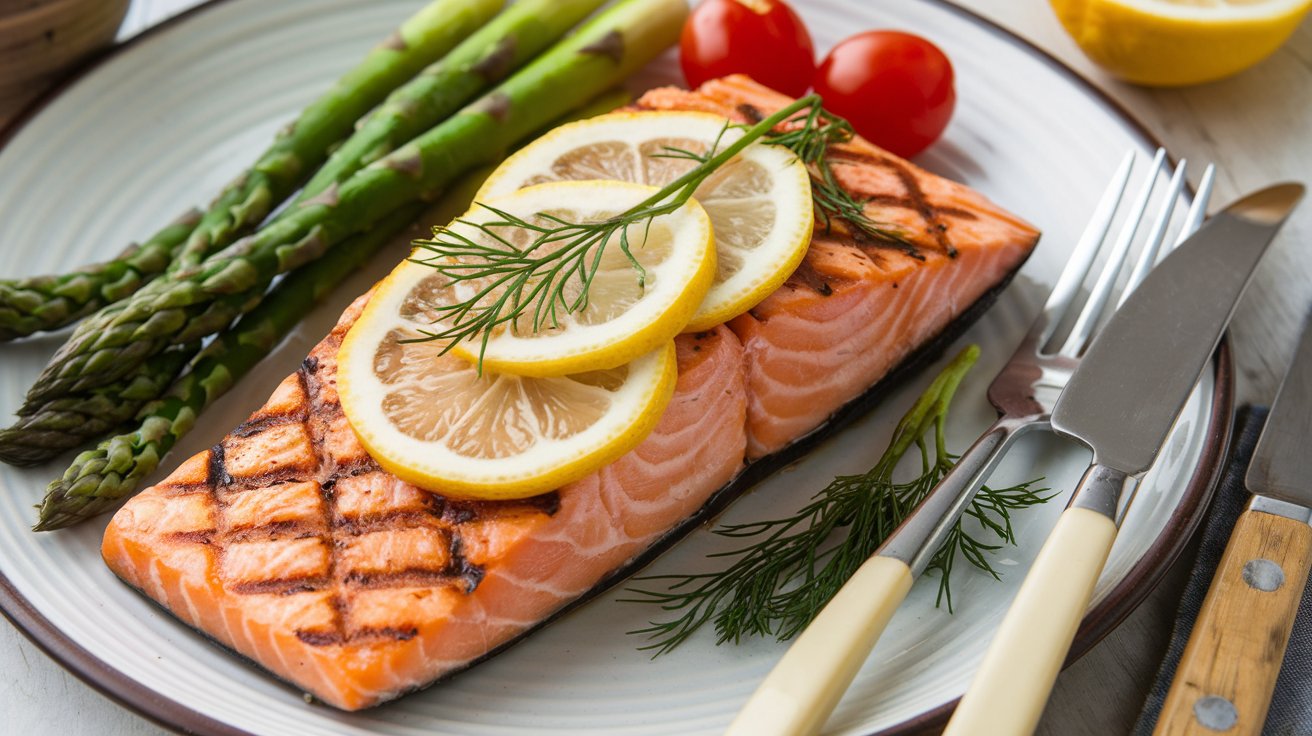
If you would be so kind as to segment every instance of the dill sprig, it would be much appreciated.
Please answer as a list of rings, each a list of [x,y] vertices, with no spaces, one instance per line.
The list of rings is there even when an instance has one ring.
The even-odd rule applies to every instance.
[[[474,295],[463,301],[436,307],[440,322],[438,330],[425,331],[423,340],[447,340],[446,350],[459,341],[480,341],[480,361],[495,330],[503,324],[518,329],[521,317],[532,317],[528,327],[535,332],[558,325],[561,313],[572,313],[586,308],[590,285],[600,266],[604,248],[618,236],[619,246],[635,269],[641,287],[645,273],[631,251],[630,231],[633,227],[645,233],[656,217],[674,212],[686,203],[703,181],[748,146],[804,110],[820,108],[820,97],[812,95],[799,99],[747,129],[741,137],[720,149],[718,144],[703,157],[674,148],[667,153],[697,161],[697,165],[627,211],[597,222],[578,223],[539,213],[537,223],[479,202],[474,206],[492,214],[493,219],[481,222],[459,217],[451,226],[435,228],[433,239],[414,242],[416,247],[431,254],[413,261],[433,267],[451,283],[478,281]],[[790,132],[794,139],[827,138],[821,116],[808,116],[817,126]],[[503,235],[507,228],[530,231],[532,240],[520,248]],[[472,228],[476,232],[466,235],[461,229]],[[571,295],[571,281],[579,288]]]
[[[904,251],[918,258],[922,257],[904,237],[865,214],[866,202],[855,198],[838,182],[828,157],[830,146],[851,140],[855,133],[848,122],[822,110],[820,97],[810,94],[752,125],[726,126],[705,154],[669,146],[661,157],[685,159],[695,164],[691,169],[627,211],[597,222],[580,223],[541,213],[532,221],[480,202],[473,206],[493,215],[490,219],[459,218],[449,226],[436,227],[432,239],[415,241],[416,250],[427,253],[411,260],[436,269],[452,283],[477,282],[473,295],[457,303],[437,306],[438,326],[412,341],[442,340],[447,351],[459,341],[478,341],[480,361],[494,332],[502,326],[536,332],[559,326],[561,317],[588,307],[588,296],[605,248],[615,241],[633,268],[640,288],[645,284],[645,271],[633,255],[630,234],[634,227],[646,234],[654,219],[683,207],[703,181],[753,142],[783,146],[794,152],[808,170],[817,217],[827,230],[839,219],[860,236],[901,245]],[[503,234],[509,229],[531,232],[532,240],[520,248]],[[720,147],[729,128],[742,129],[743,135],[728,145]]]
[[[634,221],[614,217],[598,223],[571,223],[548,213],[537,213],[542,222],[534,222],[486,204],[478,205],[496,217],[479,223],[464,219],[457,220],[484,235],[491,243],[451,228],[441,228],[445,241],[415,241],[416,249],[434,252],[433,258],[410,258],[414,262],[434,267],[452,283],[477,280],[484,282],[474,295],[464,301],[434,308],[447,322],[443,330],[419,330],[426,337],[402,341],[449,340],[444,352],[461,339],[480,339],[480,359],[496,327],[509,322],[515,330],[523,327],[520,319],[528,315],[531,332],[558,327],[561,314],[579,312],[587,307],[591,284],[598,271],[605,246],[618,235],[619,248],[634,269],[640,287],[645,286],[646,271],[633,254],[628,229],[641,226],[645,236],[654,218],[677,210],[684,202],[670,202],[632,210]],[[517,228],[537,235],[532,244],[521,250],[501,233],[507,228]],[[571,298],[568,291],[570,277],[578,278],[579,289]],[[559,242],[566,244],[554,250],[547,246]]]
[[[813,200],[817,219],[828,234],[836,220],[844,222],[857,236],[898,245],[902,251],[919,260],[925,260],[912,243],[896,230],[869,217],[866,212],[867,200],[857,199],[838,182],[829,155],[832,146],[850,141],[855,135],[854,128],[844,119],[830,114],[817,104],[788,122],[790,126],[782,130],[773,130],[764,137],[764,143],[786,147],[793,151],[807,168],[811,179]]]
[[[664,590],[630,589],[628,602],[655,603],[674,616],[629,633],[646,636],[652,642],[641,647],[657,656],[675,648],[708,622],[717,631],[717,643],[739,642],[746,636],[771,636],[783,641],[800,633],[855,572],[951,469],[956,459],[945,447],[944,430],[948,407],[960,381],[978,357],[978,348],[970,345],[949,364],[897,425],[891,443],[875,465],[864,473],[838,477],[796,513],[782,518],[717,528],[718,535],[752,541],[745,547],[710,555],[714,558],[736,558],[729,566],[717,572],[643,577],[639,581],[665,583]],[[966,513],[983,527],[983,538],[958,522],[944,546],[936,554],[929,567],[940,572],[938,604],[952,606],[950,580],[957,555],[998,579],[987,554],[1015,541],[1010,512],[1048,501],[1037,480],[1002,489],[982,488]],[[913,444],[920,451],[921,471],[912,481],[895,481],[894,472]],[[934,438],[932,451],[925,438],[932,428]]]

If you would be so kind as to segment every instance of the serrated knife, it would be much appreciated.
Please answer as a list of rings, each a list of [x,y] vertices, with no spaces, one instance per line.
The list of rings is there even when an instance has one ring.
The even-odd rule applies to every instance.
[[[1155,268],[1109,320],[1093,342],[1054,407],[1051,425],[1059,434],[1080,441],[1093,449],[1093,460],[1031,568],[944,733],[949,736],[1007,736],[1033,733],[1117,533],[1117,512],[1123,492],[1134,487],[1153,462],[1221,338],[1259,260],[1305,189],[1299,184],[1275,185],[1244,197],[1218,213]]]
[[[1255,494],[1233,530],[1174,677],[1155,730],[1154,735],[1260,734],[1312,563],[1312,454],[1308,440],[1312,437],[1312,320],[1310,316],[1292,363],[1277,394],[1245,477],[1246,488]]]

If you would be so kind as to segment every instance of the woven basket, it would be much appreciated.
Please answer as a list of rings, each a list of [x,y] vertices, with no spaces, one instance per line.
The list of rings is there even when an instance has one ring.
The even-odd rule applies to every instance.
[[[130,0],[0,0],[0,124],[5,123],[34,98],[71,70],[112,43]]]

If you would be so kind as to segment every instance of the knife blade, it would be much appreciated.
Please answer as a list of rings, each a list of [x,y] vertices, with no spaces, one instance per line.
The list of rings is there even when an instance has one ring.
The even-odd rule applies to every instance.
[[[1245,486],[1260,498],[1269,498],[1306,508],[1312,507],[1312,454],[1307,451],[1312,432],[1312,316],[1310,316],[1292,362],[1278,392],[1257,445],[1245,479]]]
[[[1094,450],[1094,462],[1128,474],[1141,474],[1150,467],[1218,343],[1261,256],[1304,190],[1299,184],[1283,184],[1264,189],[1225,208],[1155,268],[1101,330],[1054,407],[1051,424],[1058,433],[1082,441]]]
[[[1308,451],[1308,439],[1312,434],[1312,318],[1310,314],[1296,353],[1275,399],[1246,474],[1245,486],[1256,494],[1237,521],[1177,669],[1154,734],[1171,735],[1224,733],[1261,734],[1312,561],[1312,455]]]
[[[1255,192],[1224,208],[1159,264],[1113,315],[1091,344],[1054,407],[1051,425],[1059,434],[1081,441],[1093,450],[1093,460],[1030,570],[947,727],[944,736],[1029,734],[1034,730],[1116,536],[1120,497],[1149,469],[1222,336],[1261,256],[1305,191],[1301,185],[1287,182]]]

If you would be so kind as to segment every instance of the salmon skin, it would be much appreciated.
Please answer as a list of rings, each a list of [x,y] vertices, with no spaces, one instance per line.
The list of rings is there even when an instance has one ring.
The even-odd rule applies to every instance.
[[[369,297],[365,294],[345,311],[336,327],[248,421],[120,508],[106,531],[101,552],[115,574],[212,638],[325,702],[346,710],[364,709],[430,684],[493,654],[636,570],[761,479],[805,453],[823,437],[873,406],[888,386],[929,362],[989,306],[1037,243],[1037,231],[963,186],[938,178],[859,139],[834,151],[842,181],[868,203],[871,219],[895,225],[910,245],[859,240],[836,229],[818,230],[804,263],[786,284],[747,314],[712,330],[677,338],[679,376],[674,397],[651,435],[621,459],[555,492],[523,501],[475,502],[450,499],[412,487],[380,469],[360,445],[342,413],[336,389],[336,351]],[[743,121],[766,115],[791,101],[742,76],[710,82],[694,92],[660,88],[641,98],[637,108],[710,110]]]

